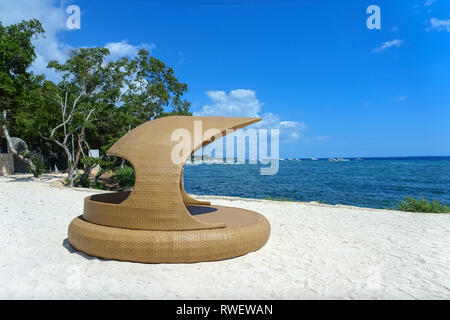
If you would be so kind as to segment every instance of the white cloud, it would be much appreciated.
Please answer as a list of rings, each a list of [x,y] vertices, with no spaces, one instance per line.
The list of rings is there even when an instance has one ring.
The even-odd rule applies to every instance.
[[[255,91],[243,89],[231,90],[228,95],[225,91],[210,91],[206,92],[207,96],[212,100],[212,103],[204,106],[201,111],[193,113],[196,116],[216,116],[239,117],[259,117],[263,119],[252,126],[257,128],[280,129],[280,139],[290,141],[299,139],[301,136],[301,131],[306,130],[307,126],[304,122],[290,121],[282,121],[277,114],[269,113],[261,114],[262,104],[256,97]]]
[[[65,23],[67,16],[65,12],[65,7],[55,5],[55,1],[47,0],[37,0],[33,1],[21,0],[2,0],[0,3],[0,19],[4,25],[16,24],[22,20],[28,20],[34,18],[39,20],[42,24],[45,31],[45,38],[41,37],[33,42],[37,56],[31,70],[37,74],[45,74],[51,80],[55,80],[59,78],[54,71],[46,69],[48,62],[52,60],[64,61],[68,50],[72,47],[59,41],[58,37],[58,33],[66,29]]]
[[[394,47],[399,47],[403,44],[403,40],[398,39],[394,39],[394,40],[385,42],[380,46],[372,50],[372,53],[379,53],[383,52],[389,48]]]
[[[427,31],[434,30],[441,31],[445,31],[450,32],[450,18],[445,20],[438,19],[433,17],[433,18],[430,19],[430,26],[427,30]]]
[[[67,1],[45,0],[2,0],[0,3],[0,21],[5,25],[15,24],[23,20],[38,19],[42,24],[45,31],[45,36],[33,41],[35,46],[36,58],[30,69],[36,74],[45,74],[48,80],[57,81],[61,78],[55,71],[46,68],[50,60],[56,60],[63,63],[67,58],[69,50],[75,48],[60,40],[59,35],[64,32],[83,32],[75,29],[70,31],[66,26],[66,21],[69,15],[66,13],[66,9],[71,3]],[[116,59],[122,56],[134,56],[140,48],[145,48],[150,51],[156,47],[154,44],[143,44],[136,46],[128,44],[126,40],[118,42],[110,42],[105,45],[111,52],[110,59]],[[80,19],[83,20],[83,14]]]
[[[405,96],[400,96],[398,99],[399,102],[402,102],[406,100],[407,98],[407,96],[403,95]]]
[[[436,0],[427,0],[424,4],[425,7],[429,7],[430,6],[436,2]]]
[[[262,104],[257,100],[255,92],[251,90],[239,89],[237,90],[233,90],[228,94],[224,91],[207,91],[206,94],[212,101],[212,105],[205,105],[201,111],[195,114],[199,116],[218,116],[241,117],[259,117],[259,112],[260,114]]]
[[[146,43],[139,45],[132,45],[127,42],[127,40],[123,40],[119,42],[111,42],[106,44],[105,46],[110,52],[110,56],[108,57],[112,60],[115,60],[121,57],[125,56],[129,57],[133,57],[137,54],[140,49],[146,49],[151,52],[155,47],[156,49],[156,45],[152,44],[144,44]]]
[[[278,115],[271,113],[266,113],[262,115],[262,120],[258,123],[255,124],[255,127],[262,128],[275,129],[279,129],[280,139],[290,141],[299,139],[301,136],[301,131],[307,130],[307,126],[304,122],[290,121],[281,121]]]

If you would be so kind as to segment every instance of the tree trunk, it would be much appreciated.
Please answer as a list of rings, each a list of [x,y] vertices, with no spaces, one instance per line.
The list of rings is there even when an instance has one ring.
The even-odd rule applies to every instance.
[[[48,138],[44,136],[41,135],[42,138],[46,140],[54,142],[57,145],[62,148],[65,152],[67,157],[68,167],[67,166],[69,185],[71,187],[73,187],[74,181],[74,177],[73,173],[74,173],[73,161],[73,157],[68,147],[54,138]]]
[[[5,137],[7,141],[8,146],[12,153],[27,164],[30,168],[34,175],[35,171],[36,173],[36,168],[31,159],[27,158],[26,158],[18,152],[17,151],[12,144],[12,142],[5,124],[3,124],[2,127],[4,134]]]
[[[69,187],[73,187],[74,185],[74,170],[71,164],[68,168],[68,175]]]
[[[67,146],[63,145],[55,140],[54,140],[58,145],[63,146],[64,151],[65,150],[69,160],[68,173],[69,186],[72,187],[74,186],[74,178],[75,180],[74,174],[79,162],[82,149],[82,145],[80,139],[84,133],[85,128],[83,127],[78,135],[78,145],[77,150],[75,155],[71,154]]]
[[[89,179],[90,175],[90,174],[92,170],[93,169],[91,165],[88,164],[84,166],[83,179]]]

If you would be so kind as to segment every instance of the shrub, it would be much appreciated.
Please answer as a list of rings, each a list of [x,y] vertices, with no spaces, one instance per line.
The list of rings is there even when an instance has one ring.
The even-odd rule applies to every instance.
[[[91,184],[92,188],[97,189],[105,190],[107,188],[105,183],[98,182],[98,179],[101,175],[109,170],[112,170],[114,163],[106,159],[90,157],[86,156],[81,159],[81,162],[84,166],[84,177],[89,178],[93,168],[99,165],[100,169],[96,174]]]
[[[446,205],[442,204],[437,200],[430,201],[424,198],[418,200],[411,197],[406,197],[403,201],[399,203],[398,208],[399,210],[409,212],[433,213],[450,213],[450,207]]]
[[[87,156],[84,156],[80,161],[84,166],[89,168],[93,168],[98,165],[98,167],[99,165],[102,169],[107,170],[111,169],[113,164],[111,161],[104,159],[100,158],[96,158]]]
[[[135,183],[135,173],[133,168],[129,166],[124,166],[123,168],[119,169],[115,172],[115,177],[121,187],[133,187]]]
[[[26,164],[29,171],[33,173],[34,177],[40,177],[44,171],[45,165],[44,161],[41,155],[40,154],[32,153],[31,153],[27,151],[23,153],[24,158],[29,158],[35,167],[35,170],[32,169],[30,165]]]
[[[33,171],[33,175],[36,177],[40,177],[42,174],[44,170],[45,166],[44,161],[39,157],[33,157],[31,160],[35,167],[35,171]]]
[[[74,185],[79,187],[88,188],[92,185],[91,184],[89,178],[82,174],[80,174],[76,176],[74,180]]]
[[[106,184],[101,182],[100,182],[96,181],[98,182],[94,182],[92,186],[92,188],[96,189],[105,190],[106,190]]]

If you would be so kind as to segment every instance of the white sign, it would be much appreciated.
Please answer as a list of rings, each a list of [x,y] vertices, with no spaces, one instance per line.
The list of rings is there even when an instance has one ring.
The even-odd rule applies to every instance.
[[[89,157],[98,158],[99,158],[99,150],[97,149],[92,149],[90,150],[89,151]]]

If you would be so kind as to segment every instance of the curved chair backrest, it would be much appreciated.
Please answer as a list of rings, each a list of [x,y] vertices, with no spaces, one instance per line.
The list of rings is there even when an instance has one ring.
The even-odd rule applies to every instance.
[[[184,164],[194,152],[218,138],[222,137],[231,132],[262,120],[257,118],[212,117],[172,116],[149,121],[137,127],[122,137],[108,150],[108,154],[113,155],[127,159],[135,167],[136,179],[133,190],[126,199],[118,203],[107,203],[91,200],[89,196],[85,201],[84,215],[87,221],[99,224],[125,228],[152,230],[191,230],[221,228],[226,226],[222,223],[206,223],[197,219],[188,212],[185,204],[200,204],[205,203],[194,200],[187,195],[182,184],[182,171]],[[189,152],[182,152],[181,146],[188,148]]]

